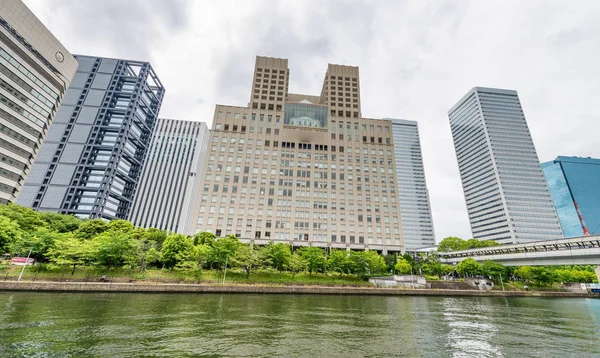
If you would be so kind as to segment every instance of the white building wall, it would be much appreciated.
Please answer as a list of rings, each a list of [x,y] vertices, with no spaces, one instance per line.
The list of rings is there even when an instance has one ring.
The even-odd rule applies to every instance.
[[[144,227],[151,227],[172,232],[187,233],[185,226],[193,226],[188,223],[189,213],[195,205],[198,188],[197,178],[199,169],[204,165],[203,157],[206,152],[207,141],[209,132],[206,123],[167,119],[159,119],[154,133],[146,159],[139,186],[135,195],[130,218],[134,225]]]

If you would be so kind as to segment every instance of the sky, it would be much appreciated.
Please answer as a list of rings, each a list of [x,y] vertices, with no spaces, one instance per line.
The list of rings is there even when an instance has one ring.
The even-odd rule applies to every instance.
[[[305,0],[224,1],[162,0],[25,0],[26,4],[72,53],[149,61],[166,89],[160,117],[212,122],[215,104],[246,106],[249,101],[255,55],[289,59],[291,93],[319,94],[328,63],[360,66],[362,115],[369,118],[404,118],[418,121],[437,240],[451,235],[468,239],[471,235],[447,112],[473,86],[517,89],[540,161],[550,161],[559,155],[600,157],[600,1],[508,0],[419,0],[415,1]]]

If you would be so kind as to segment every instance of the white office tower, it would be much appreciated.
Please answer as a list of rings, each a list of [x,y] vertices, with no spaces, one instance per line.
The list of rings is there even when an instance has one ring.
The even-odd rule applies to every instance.
[[[562,230],[551,198],[522,108],[516,91],[509,90],[475,87],[464,96],[448,113],[473,237],[483,240],[490,239],[502,244],[562,238]]]
[[[67,50],[20,0],[0,0],[0,204],[15,202],[30,171],[45,137],[77,68],[77,61]]]
[[[145,161],[140,183],[135,195],[130,219],[134,225],[144,227],[151,227],[178,233],[191,234],[195,232],[200,189],[201,173],[208,144],[209,130],[206,123],[159,118],[149,148]]]
[[[397,180],[400,205],[402,227],[405,249],[408,251],[436,245],[429,197],[425,177],[418,127],[416,120],[390,119],[392,123],[392,129]]]

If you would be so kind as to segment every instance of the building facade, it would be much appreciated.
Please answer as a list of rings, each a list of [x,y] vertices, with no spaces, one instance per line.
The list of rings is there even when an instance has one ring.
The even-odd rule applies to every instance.
[[[49,128],[53,121],[64,95],[77,67],[77,61],[66,49],[34,15],[21,0],[2,0],[0,4],[0,204],[5,204],[16,200],[29,173]]]
[[[398,119],[391,119],[398,190],[400,209],[402,216],[402,230],[405,248],[408,251],[436,245],[428,190],[426,182],[417,121]]]
[[[132,208],[130,219],[134,225],[142,227],[151,227],[172,232],[187,234],[194,234],[198,207],[198,196],[200,192],[200,184],[209,137],[209,131],[206,123],[159,118],[149,148]]]
[[[600,159],[573,157],[559,156],[553,161],[542,163],[544,173],[565,237],[577,237],[600,234]]]
[[[510,90],[474,87],[448,112],[473,237],[479,239],[490,239],[502,244],[554,239],[562,237],[562,231],[544,177],[526,120],[516,91]]]
[[[216,105],[204,173],[197,222],[197,231],[210,231],[219,236],[236,235],[243,241],[264,244],[270,242],[283,242],[298,246],[313,245],[326,248],[371,249],[386,252],[404,252],[399,201],[398,200],[393,141],[390,121],[364,118],[361,113],[359,69],[355,67],[329,64],[320,96],[288,93],[289,77],[288,61],[284,59],[257,57],[248,107]]]
[[[19,204],[44,211],[55,211],[74,215],[81,218],[126,219],[129,215],[131,204],[164,94],[164,89],[150,64],[143,62],[76,55],[78,68],[29,176],[17,201]]]

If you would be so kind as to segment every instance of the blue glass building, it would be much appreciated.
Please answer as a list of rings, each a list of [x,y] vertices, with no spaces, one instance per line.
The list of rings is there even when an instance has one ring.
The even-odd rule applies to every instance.
[[[584,229],[580,220],[574,203],[577,202],[584,222],[588,230],[592,235],[600,233],[600,159],[558,156],[554,161],[542,163],[544,173],[565,237],[576,237],[584,235]]]

